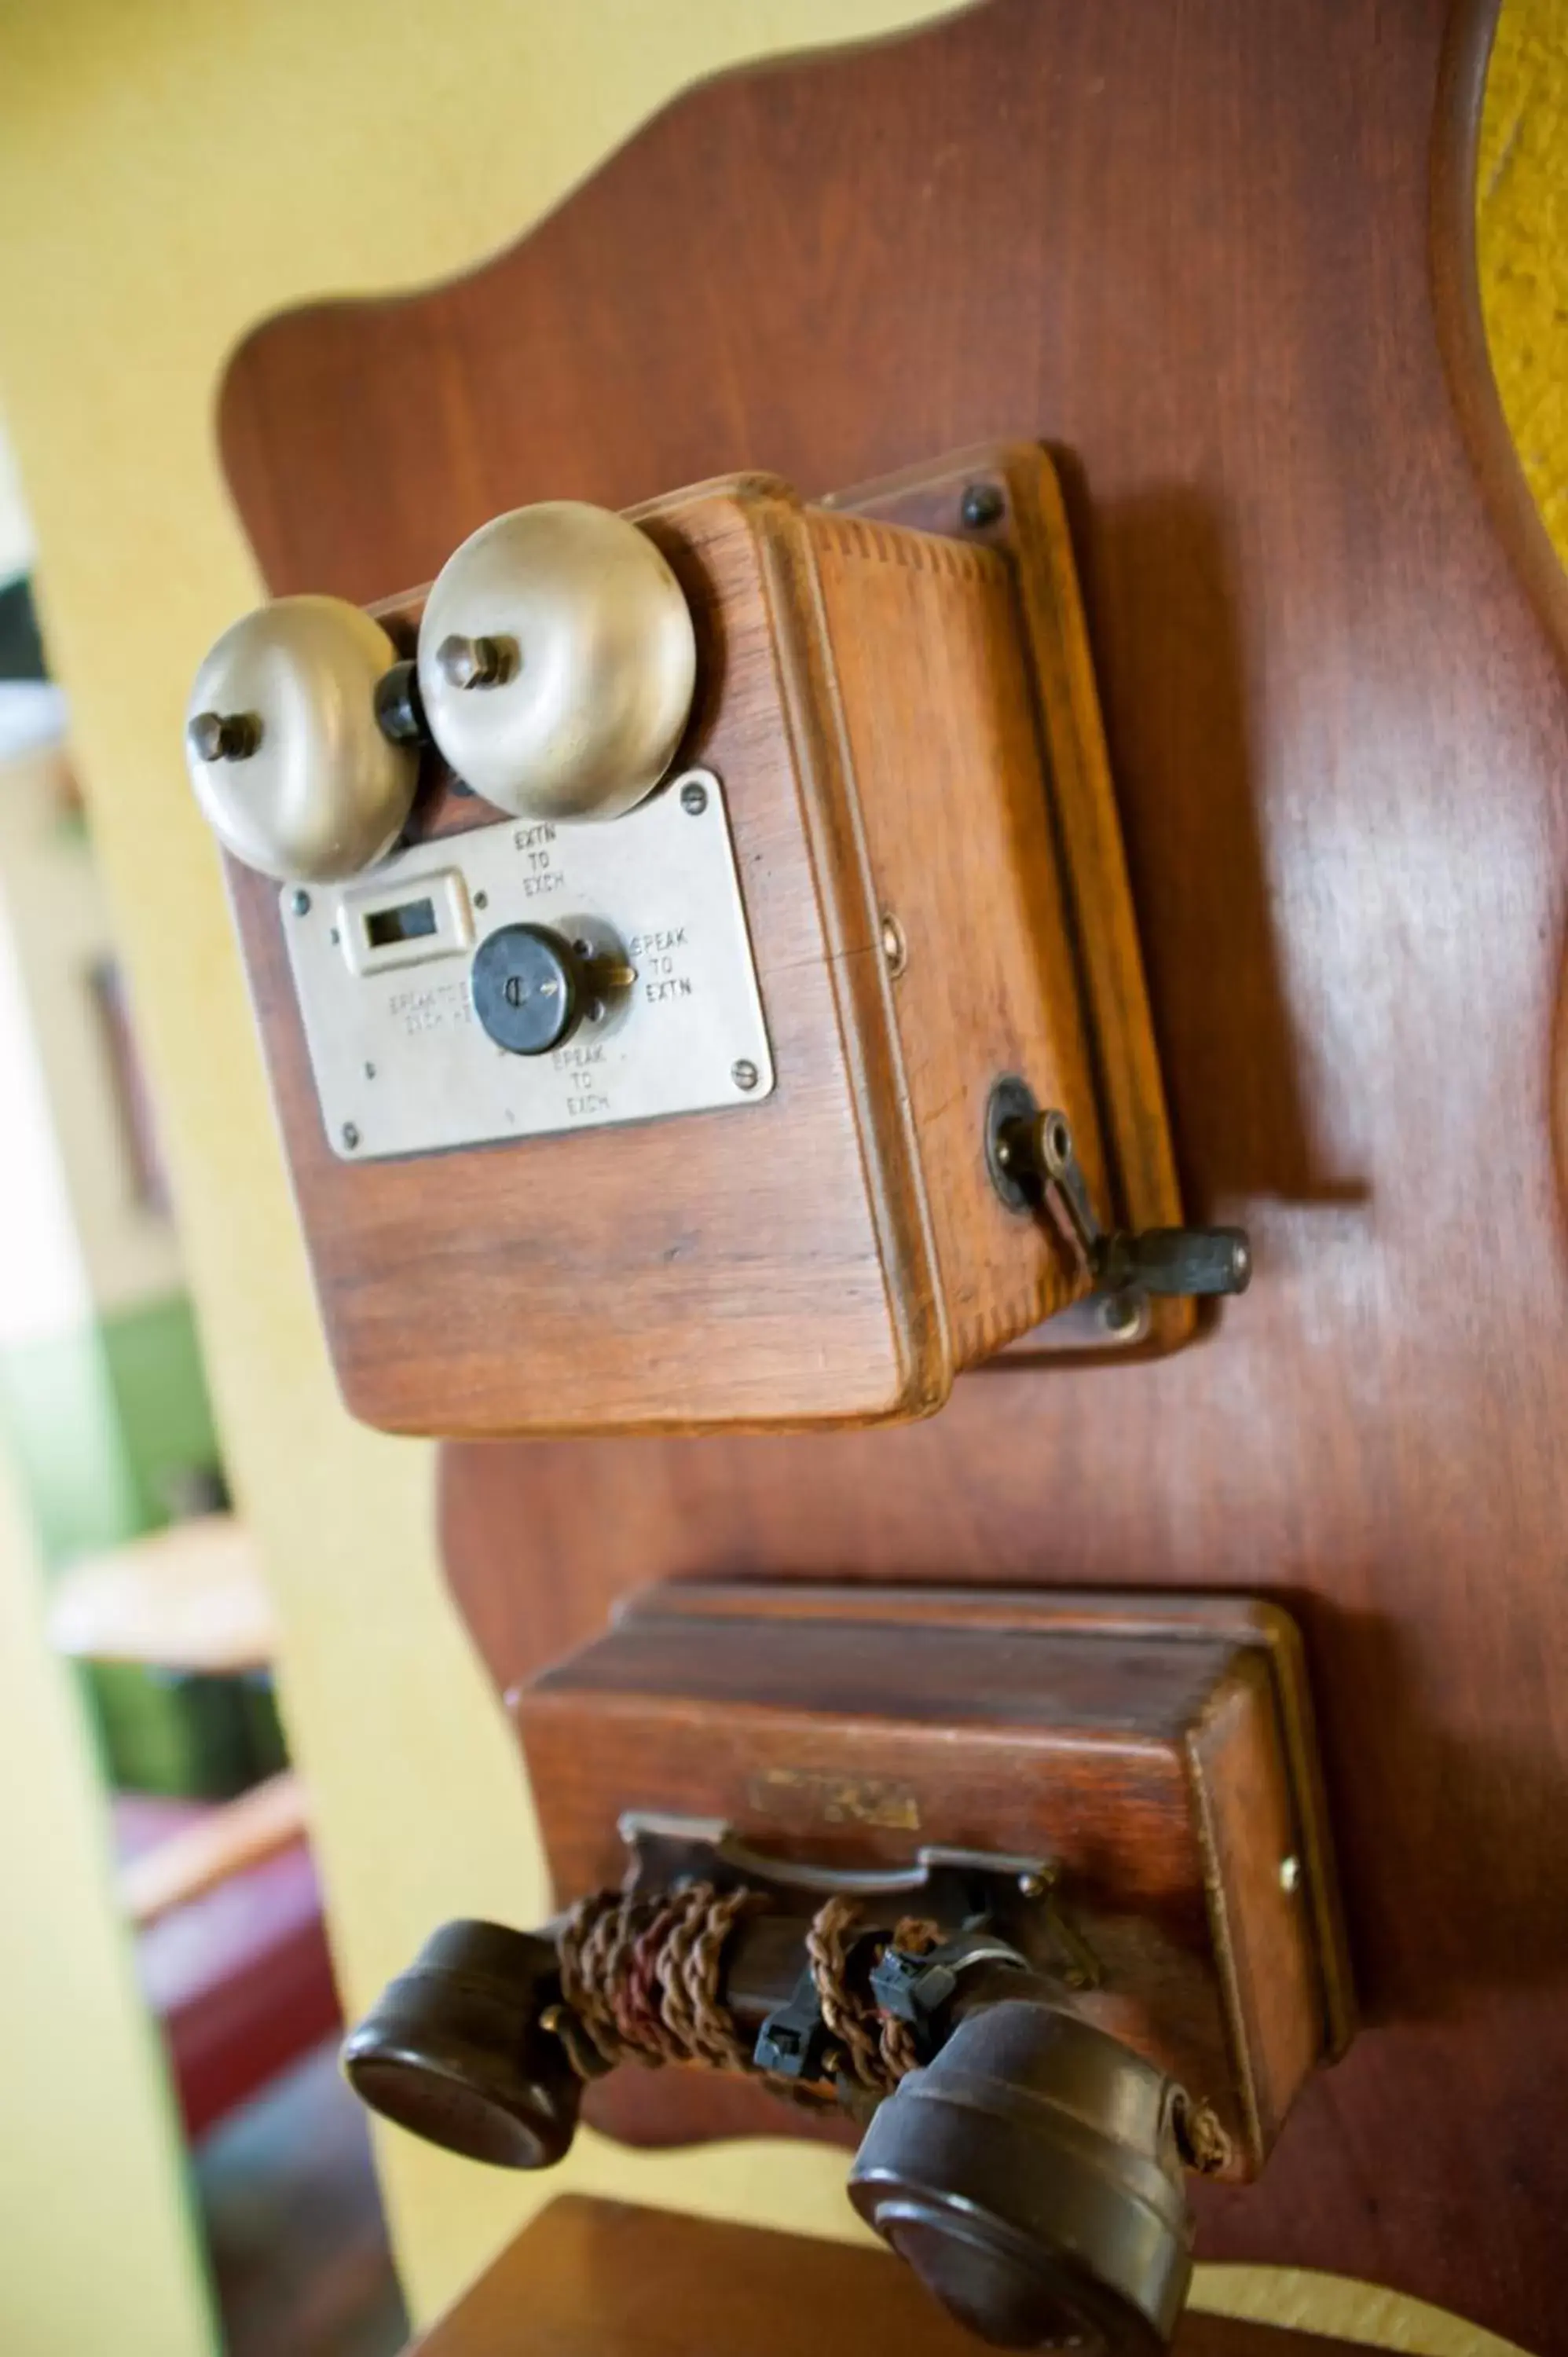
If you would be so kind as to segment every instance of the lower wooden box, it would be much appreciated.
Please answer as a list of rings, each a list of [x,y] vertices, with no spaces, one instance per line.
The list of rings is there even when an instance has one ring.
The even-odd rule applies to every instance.
[[[1306,2074],[1344,2049],[1353,2010],[1299,1639],[1286,1613],[1256,1598],[691,1583],[670,1583],[632,1598],[607,1632],[512,1696],[559,1904],[621,1881],[628,1857],[617,1824],[628,1810],[724,1820],[754,1849],[832,1867],[901,1866],[932,1843],[1050,1859],[1061,1904],[1100,1964],[1100,1985],[1079,2000],[1085,2013],[1158,2062],[1219,2114],[1241,2179],[1260,2169]],[[697,2071],[621,2071],[590,2092],[585,2115],[623,2141],[660,2145],[740,2134],[854,2134],[816,2125],[751,2083]]]

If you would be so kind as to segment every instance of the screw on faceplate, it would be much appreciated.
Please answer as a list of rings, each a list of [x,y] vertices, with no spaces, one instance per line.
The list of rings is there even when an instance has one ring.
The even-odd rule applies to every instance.
[[[376,1076],[377,1069],[373,1062],[366,1062],[363,1068],[365,1077],[370,1080],[373,1080]]]
[[[360,1141],[360,1134],[357,1126],[350,1122],[343,1125],[341,1132],[341,1140],[345,1148],[351,1151],[358,1147]]]
[[[1002,491],[993,484],[981,482],[970,485],[963,493],[960,511],[961,523],[968,529],[980,529],[996,522],[1003,513],[1004,504]]]
[[[293,913],[297,917],[303,917],[308,913],[311,906],[310,895],[304,888],[295,890],[291,903]]]
[[[693,780],[686,783],[681,790],[681,802],[682,810],[688,814],[700,815],[707,807],[708,796],[706,787],[700,781]]]
[[[908,960],[907,941],[900,922],[894,913],[887,911],[882,915],[880,933],[882,952],[889,974],[896,979],[904,973]]]
[[[252,756],[261,743],[262,725],[259,716],[246,713],[221,715],[209,709],[193,716],[188,730],[188,740],[199,759],[207,763],[223,760],[243,760]]]
[[[1285,1857],[1281,1863],[1279,1869],[1279,1880],[1281,1888],[1286,1894],[1294,1894],[1299,1887],[1301,1879],[1301,1864],[1299,1858],[1293,1854]]]
[[[1048,1886],[1045,1878],[1035,1872],[1025,1872],[1018,1877],[1016,1886],[1019,1895],[1026,1900],[1039,1900],[1045,1896]]]
[[[476,909],[483,910],[489,906],[488,893],[483,890],[478,890],[473,897],[473,904]]]
[[[760,1076],[757,1066],[748,1060],[739,1060],[731,1066],[731,1079],[738,1090],[748,1092],[757,1088]]]

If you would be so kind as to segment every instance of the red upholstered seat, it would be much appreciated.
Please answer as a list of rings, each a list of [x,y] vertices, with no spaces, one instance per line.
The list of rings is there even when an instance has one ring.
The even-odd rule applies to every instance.
[[[159,1918],[137,1937],[139,1973],[147,2001],[162,2024],[187,2134],[193,2140],[339,2026],[341,2019],[323,1926],[319,1890],[307,1843],[302,1839]],[[221,1804],[123,1794],[114,1803],[115,1846],[124,1863]]]

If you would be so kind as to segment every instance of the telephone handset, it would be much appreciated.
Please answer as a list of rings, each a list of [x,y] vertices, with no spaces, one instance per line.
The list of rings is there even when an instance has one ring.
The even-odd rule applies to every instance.
[[[1192,1332],[1196,1296],[1241,1290],[1251,1270],[1244,1235],[1183,1224],[1127,886],[1059,493],[1044,451],[1020,445],[978,452],[812,506],[762,475],[702,484],[626,516],[565,500],[502,514],[464,542],[427,592],[366,612],[328,597],[285,597],[236,623],[198,673],[186,734],[194,790],[235,868],[236,903],[326,1323],[349,1405],[392,1430],[472,1434],[889,1422],[939,1407],[957,1373],[1010,1346],[1111,1357],[1174,1347]]]
[[[954,1857],[912,1898],[897,1888],[851,1903],[831,1894],[811,1913],[766,1912],[765,1885],[689,1881],[672,1892],[603,1894],[544,1932],[522,1933],[482,1921],[447,1923],[346,2041],[343,2067],[364,2103],[398,2125],[467,2158],[528,2169],[553,2166],[572,2144],[584,2087],[622,2063],[726,2068],[752,2071],[779,2093],[825,2115],[836,2104],[864,2132],[847,2184],[852,2203],[963,2324],[1003,2348],[1158,2352],[1173,2336],[1190,2284],[1192,2232],[1184,2172],[1222,2169],[1230,2148],[1211,2113],[1157,2066],[1079,2013],[1069,1986],[973,1915],[998,1861]],[[660,1970],[672,1979],[705,1939],[715,1956],[707,1989],[682,2020],[647,1994]],[[941,1927],[912,1914],[945,1875],[957,1921]]]

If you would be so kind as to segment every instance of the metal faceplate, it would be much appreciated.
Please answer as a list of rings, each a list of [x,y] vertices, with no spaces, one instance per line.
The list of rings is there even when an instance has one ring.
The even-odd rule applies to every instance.
[[[399,853],[349,888],[283,889],[281,917],[328,1140],[340,1159],[364,1161],[756,1103],[772,1092],[774,1076],[721,786],[710,771],[688,771],[634,811],[612,822],[575,823],[509,820]],[[592,956],[589,971],[611,977],[565,1044],[538,1057],[512,1054],[490,1039],[475,1014],[469,978],[475,950],[495,930],[521,923],[542,926]]]

